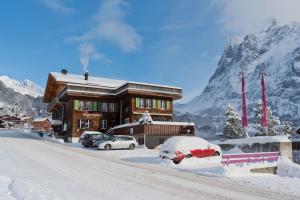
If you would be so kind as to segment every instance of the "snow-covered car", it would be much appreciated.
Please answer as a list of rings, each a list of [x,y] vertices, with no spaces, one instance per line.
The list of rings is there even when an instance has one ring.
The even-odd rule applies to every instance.
[[[90,134],[88,135],[93,135],[100,134],[100,135],[104,134],[98,131],[84,131],[79,138],[78,143],[80,143],[81,144],[83,140],[84,136]]]
[[[133,150],[138,144],[135,138],[131,136],[123,135],[115,135],[112,139],[104,141],[101,142],[98,147],[100,149],[106,150],[117,149],[126,149]]]
[[[176,164],[180,163],[183,159],[188,158],[194,157],[201,158],[213,156],[221,156],[222,151],[219,145],[212,144],[205,140],[199,137],[187,136],[176,136],[170,138],[163,143],[160,148],[160,157],[163,158],[167,158],[172,160]]]

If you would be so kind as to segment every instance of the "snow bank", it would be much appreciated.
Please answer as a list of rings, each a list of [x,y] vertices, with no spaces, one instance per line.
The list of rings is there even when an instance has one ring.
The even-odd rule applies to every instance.
[[[170,152],[171,154],[175,154],[176,151],[179,151],[183,153],[184,154],[189,154],[190,152],[190,150],[197,149],[204,149],[213,148],[221,152],[220,149],[220,147],[216,145],[208,143],[207,141],[199,137],[185,136],[174,136],[176,137],[172,137],[165,141],[164,144],[161,145],[160,151],[160,155],[163,155],[163,152],[166,151]]]
[[[9,190],[9,185],[11,184],[12,180],[8,177],[4,176],[0,176],[0,199],[5,199],[9,200],[14,199],[11,195],[11,192]]]
[[[280,135],[276,136],[259,136],[247,138],[235,139],[230,139],[222,141],[217,140],[213,141],[212,142],[212,143],[219,144],[238,144],[236,145],[245,144],[252,144],[256,143],[263,144],[268,143],[285,142],[290,142],[290,139],[285,135]]]
[[[278,163],[277,169],[277,173],[279,176],[286,177],[296,178],[300,178],[300,165],[296,164],[291,161],[287,159],[280,159]]]

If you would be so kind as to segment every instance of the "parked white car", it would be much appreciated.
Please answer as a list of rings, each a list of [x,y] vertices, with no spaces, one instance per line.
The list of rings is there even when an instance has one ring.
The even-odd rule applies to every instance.
[[[80,137],[79,138],[78,143],[80,143],[81,144],[84,137],[84,136],[88,134],[93,135],[100,134],[100,135],[104,134],[98,131],[84,131]]]
[[[215,156],[221,156],[222,151],[219,145],[212,144],[205,140],[199,137],[187,136],[176,136],[170,138],[164,142],[161,146],[160,151],[160,157],[163,158],[167,158],[172,160],[176,164],[180,163],[183,159],[192,157],[201,158]]]
[[[134,137],[125,135],[116,135],[110,140],[104,141],[99,144],[98,148],[101,149],[105,150],[118,149],[127,149],[132,150],[139,145],[138,144],[138,143]]]

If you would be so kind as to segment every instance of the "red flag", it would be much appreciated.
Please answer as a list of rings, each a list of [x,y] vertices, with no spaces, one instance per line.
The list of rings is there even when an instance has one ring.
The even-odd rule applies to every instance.
[[[261,82],[262,86],[262,121],[261,123],[262,127],[267,127],[267,111],[266,96],[266,89],[265,84],[264,75],[262,72],[262,78]]]
[[[243,128],[246,128],[248,125],[247,120],[248,122],[247,117],[247,107],[246,100],[245,85],[245,80],[243,72],[242,74],[242,102],[243,100],[242,105],[242,124]]]

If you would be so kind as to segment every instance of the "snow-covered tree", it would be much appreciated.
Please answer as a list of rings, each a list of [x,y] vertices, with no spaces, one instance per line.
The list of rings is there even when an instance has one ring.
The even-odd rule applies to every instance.
[[[270,107],[267,107],[267,128],[263,128],[261,125],[262,117],[262,103],[260,102],[258,102],[255,109],[255,118],[254,116],[255,127],[257,130],[258,131],[256,135],[269,135],[271,136],[280,134],[280,132],[277,128],[279,124],[280,126],[280,121],[278,117],[274,116],[273,115]]]
[[[148,124],[152,124],[153,122],[152,118],[148,111],[145,111],[142,116],[139,120],[139,122],[141,125]]]
[[[288,136],[291,136],[293,129],[290,125],[289,123],[285,123],[285,124],[282,129],[282,134],[284,134]]]
[[[234,109],[234,107],[229,104],[226,112],[225,113],[225,118],[226,116],[223,133],[226,138],[239,138],[243,137],[244,133],[244,132],[241,125],[241,119],[239,115]]]

